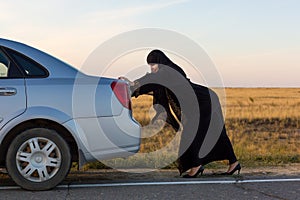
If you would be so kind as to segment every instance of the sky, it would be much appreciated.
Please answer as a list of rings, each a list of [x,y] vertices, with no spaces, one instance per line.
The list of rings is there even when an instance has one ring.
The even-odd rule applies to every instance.
[[[188,37],[202,47],[214,63],[226,87],[300,87],[300,25],[300,1],[296,0],[169,0],[154,0],[150,1],[142,0],[113,0],[109,1],[99,0],[73,1],[53,0],[14,0],[8,1],[0,0],[0,38],[15,40],[35,47],[55,56],[80,69],[87,58],[98,46],[112,37],[128,31],[145,28],[157,28],[175,31]]]

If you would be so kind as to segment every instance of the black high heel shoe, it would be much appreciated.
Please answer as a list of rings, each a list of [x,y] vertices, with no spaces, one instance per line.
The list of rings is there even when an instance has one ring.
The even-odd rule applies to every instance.
[[[229,172],[222,173],[222,175],[233,175],[237,170],[238,172],[238,176],[240,173],[241,168],[240,164],[237,164],[234,169]]]
[[[201,176],[202,175],[205,168],[202,166],[201,166],[196,173],[192,176],[191,176],[187,174],[182,177],[184,178],[196,178],[201,172]]]

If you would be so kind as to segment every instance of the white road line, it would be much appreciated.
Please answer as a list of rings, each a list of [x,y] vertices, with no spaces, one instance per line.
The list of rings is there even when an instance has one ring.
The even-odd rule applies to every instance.
[[[300,178],[294,178],[292,179],[264,179],[244,180],[226,180],[206,181],[184,181],[164,182],[132,182],[122,183],[92,184],[84,184],[58,185],[57,188],[84,188],[103,187],[114,187],[135,186],[150,186],[171,185],[176,185],[207,184],[233,184],[254,183],[260,183],[281,182],[300,182]],[[2,186],[4,187],[0,187],[0,190],[13,190],[20,189],[20,187],[16,186]]]
[[[13,190],[20,189],[20,187],[16,186],[2,186],[4,187],[0,187],[0,190]]]
[[[298,179],[275,179],[247,180],[227,180],[207,181],[186,181],[166,182],[146,182],[120,183],[100,184],[93,184],[73,185],[69,185],[69,187],[70,188],[93,187],[111,187],[130,186],[145,186],[174,185],[182,185],[201,184],[226,184],[245,183],[255,183],[274,182],[292,182],[299,181],[300,183],[300,178]],[[62,185],[60,186],[67,187],[68,187],[68,186]]]

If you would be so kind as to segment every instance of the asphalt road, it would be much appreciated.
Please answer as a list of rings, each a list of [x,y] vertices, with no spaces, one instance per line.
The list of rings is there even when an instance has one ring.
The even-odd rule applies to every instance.
[[[297,167],[292,170],[287,169],[278,171],[278,169],[258,170],[245,170],[241,175],[229,176],[221,176],[216,174],[217,172],[207,170],[204,176],[194,179],[186,179],[179,177],[177,172],[173,170],[164,170],[147,173],[128,173],[111,170],[103,170],[71,173],[59,186],[52,190],[40,192],[25,191],[16,186],[7,174],[1,174],[0,179],[0,199],[115,199],[173,199],[263,199],[300,199],[300,173]]]

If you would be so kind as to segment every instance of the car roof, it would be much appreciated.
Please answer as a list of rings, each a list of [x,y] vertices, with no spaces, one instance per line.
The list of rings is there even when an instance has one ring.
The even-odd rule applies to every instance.
[[[19,42],[14,41],[1,38],[0,39],[0,46],[2,46],[16,51],[32,59],[40,64],[46,68],[49,72],[49,77],[55,78],[66,77],[75,77],[78,75],[82,75],[82,73],[70,65],[46,53],[33,47],[27,45]]]

